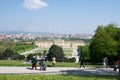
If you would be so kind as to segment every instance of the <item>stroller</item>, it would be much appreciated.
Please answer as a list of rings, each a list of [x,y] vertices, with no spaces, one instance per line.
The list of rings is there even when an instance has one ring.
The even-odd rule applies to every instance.
[[[40,69],[41,71],[46,70],[46,65],[44,64],[44,60],[39,60]]]

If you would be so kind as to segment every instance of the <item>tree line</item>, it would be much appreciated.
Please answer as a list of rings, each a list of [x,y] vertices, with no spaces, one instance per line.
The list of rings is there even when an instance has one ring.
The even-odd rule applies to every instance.
[[[98,26],[95,32],[95,35],[94,35],[91,43],[89,47],[90,49],[90,57],[92,62],[99,62],[103,59],[101,58],[107,57],[109,58],[109,62],[111,63],[116,60],[119,60],[120,58],[120,28],[117,28],[117,26],[113,24],[109,24],[105,26],[102,25]]]
[[[83,56],[86,62],[87,61],[94,63],[101,63],[104,57],[107,57],[109,59],[109,63],[112,64],[113,64],[113,62],[120,59],[120,28],[117,28],[117,26],[113,24],[109,24],[105,26],[101,25],[98,26],[92,39],[90,45],[83,46],[79,46],[78,48],[79,54],[80,52],[82,57]]]
[[[7,59],[18,60],[16,59],[23,60],[25,59],[25,56],[23,55],[18,54],[21,52],[26,52],[24,51],[32,49],[36,47],[34,44],[29,44],[17,43],[7,39],[2,39],[4,40],[0,40],[0,59],[5,59],[6,60]]]

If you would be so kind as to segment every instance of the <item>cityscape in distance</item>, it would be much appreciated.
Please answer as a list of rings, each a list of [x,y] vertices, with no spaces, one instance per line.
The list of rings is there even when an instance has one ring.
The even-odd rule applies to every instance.
[[[25,40],[33,40],[37,38],[43,38],[56,39],[69,38],[85,39],[91,39],[93,35],[94,34],[64,34],[54,33],[40,32],[32,32],[18,31],[1,31],[0,34],[0,39],[11,38],[12,39],[16,39],[21,38]]]

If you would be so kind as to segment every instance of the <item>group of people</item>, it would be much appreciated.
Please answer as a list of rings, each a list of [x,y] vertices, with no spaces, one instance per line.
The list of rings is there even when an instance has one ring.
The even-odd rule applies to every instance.
[[[103,66],[104,68],[108,68],[108,58],[106,56],[103,60]],[[115,72],[116,72],[119,67],[119,61],[114,61],[114,64],[113,68]]]
[[[32,69],[36,69],[37,71],[37,66],[36,66],[38,61],[39,61],[40,69],[41,70],[46,70],[46,65],[44,64],[44,60],[43,59],[39,60],[37,60],[37,58],[33,56],[32,61],[31,59],[32,65]],[[103,59],[103,66],[104,68],[108,68],[108,58],[106,57],[104,58]],[[81,69],[81,67],[85,68],[83,58],[81,56],[79,59],[80,67]],[[118,71],[117,70],[119,67],[119,61],[115,61],[114,64],[114,68],[113,66],[114,70],[114,71]],[[52,67],[55,67],[56,62],[56,58],[54,56],[52,59]]]
[[[39,61],[40,69],[41,70],[46,70],[46,65],[44,64],[44,60],[43,59],[39,60],[38,61],[37,59],[34,55],[31,61],[32,65],[32,71],[33,69],[37,70],[37,62]],[[52,59],[52,66],[55,67],[56,62],[56,58],[54,56]]]
[[[108,68],[108,58],[106,57],[104,58],[103,59],[103,68]],[[113,70],[114,68],[114,72],[115,70],[116,72],[119,67],[119,61],[115,61],[114,63]],[[83,62],[83,58],[81,57],[79,58],[80,68],[83,66],[84,69],[85,67]]]
[[[38,61],[37,59],[34,55],[31,61],[32,65],[32,71],[33,69],[37,70],[37,62],[39,61],[40,69],[41,70],[46,70],[46,65],[44,64],[44,60],[43,59],[39,60]]]

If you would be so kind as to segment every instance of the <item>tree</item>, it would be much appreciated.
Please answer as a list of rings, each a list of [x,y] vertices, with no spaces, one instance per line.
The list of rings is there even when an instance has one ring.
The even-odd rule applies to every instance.
[[[3,53],[5,51],[5,47],[4,46],[0,46],[0,53]]]
[[[56,61],[60,62],[64,61],[65,56],[64,52],[62,48],[58,46],[53,44],[48,51],[47,58],[49,61],[52,61],[52,58],[55,57],[56,59]]]
[[[13,59],[11,60],[17,59],[18,55],[18,53],[14,52],[15,51],[9,48],[7,48],[3,53],[4,59]]]
[[[15,45],[16,44],[12,41],[6,39],[2,39],[4,40],[0,41],[0,45],[4,46],[5,48],[9,48]]]
[[[3,53],[5,49],[5,47],[4,46],[0,46],[0,59],[4,59]]]
[[[18,54],[18,59],[21,60],[25,60],[25,56],[23,55]]]
[[[116,32],[115,39],[117,41],[118,45],[117,51],[119,54],[118,55],[118,59],[120,59],[120,28],[116,28]]]
[[[78,49],[77,49],[79,53],[79,55],[83,57],[84,59],[84,61],[89,61],[90,57],[89,46],[87,45],[85,46],[78,46]]]
[[[47,50],[44,50],[43,52],[43,56],[46,57],[47,55]]]
[[[32,60],[33,56],[33,54],[29,54],[26,58],[28,60]]]
[[[0,41],[0,53],[3,53],[6,49],[10,48],[16,44],[12,41],[5,39],[1,40]]]
[[[117,27],[112,24],[110,24],[106,26],[98,26],[98,29],[97,27],[96,32],[92,39],[92,41],[89,47],[90,51],[90,57],[92,62],[101,62],[102,60],[102,58],[107,57],[110,59],[108,60],[112,62],[112,61],[116,56],[117,58],[118,53],[117,52],[118,47],[117,44],[118,43],[115,39],[115,37],[114,39],[116,31],[115,28]]]

